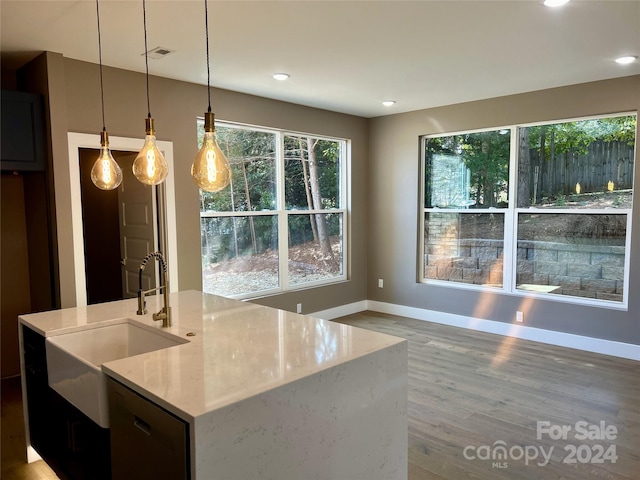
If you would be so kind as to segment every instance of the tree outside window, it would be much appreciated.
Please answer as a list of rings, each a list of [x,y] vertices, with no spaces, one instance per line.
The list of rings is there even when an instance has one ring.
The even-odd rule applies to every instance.
[[[236,297],[246,297],[345,279],[345,225],[346,211],[344,203],[346,183],[344,176],[346,141],[277,131],[220,124],[216,126],[218,142],[230,161],[233,179],[228,189],[213,193],[201,191],[203,289],[207,292]]]

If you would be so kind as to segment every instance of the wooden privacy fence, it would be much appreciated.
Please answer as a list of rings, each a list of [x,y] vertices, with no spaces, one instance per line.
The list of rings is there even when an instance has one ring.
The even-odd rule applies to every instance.
[[[629,145],[625,142],[613,142],[595,141],[588,146],[586,153],[581,153],[575,150],[550,155],[541,163],[539,149],[532,148],[530,152],[531,168],[530,172],[531,192],[535,192],[537,201],[543,196],[556,196],[560,194],[568,195],[576,192],[576,184],[580,184],[581,193],[594,192],[602,192],[611,189],[619,190],[632,188],[633,176],[634,147]],[[612,187],[608,188],[609,182],[613,182]]]

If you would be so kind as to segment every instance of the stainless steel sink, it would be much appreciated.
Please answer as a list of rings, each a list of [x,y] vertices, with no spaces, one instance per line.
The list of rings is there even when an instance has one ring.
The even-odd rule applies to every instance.
[[[109,428],[109,423],[105,376],[101,370],[101,364],[186,343],[187,340],[157,329],[134,323],[127,318],[117,323],[46,338],[46,349],[49,385],[56,391],[102,427]]]

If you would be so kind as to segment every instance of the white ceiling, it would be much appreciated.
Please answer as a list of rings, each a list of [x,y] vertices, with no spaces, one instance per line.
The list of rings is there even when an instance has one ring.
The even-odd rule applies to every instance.
[[[212,84],[217,87],[367,117],[371,117],[640,73],[640,62],[623,67],[612,61],[622,54],[640,55],[640,1],[603,1],[575,0],[558,10],[545,7],[537,0],[485,1],[327,1],[209,1],[209,13]],[[62,53],[65,57],[98,63],[95,0],[0,1],[2,62],[13,69],[45,50]],[[204,0],[147,0],[148,49],[160,46],[176,51],[163,59],[149,61],[150,74],[206,85],[204,25]],[[103,64],[144,73],[142,1],[100,0]],[[270,76],[277,72],[291,73],[291,79],[280,83]],[[394,107],[382,107],[381,100],[396,99]]]

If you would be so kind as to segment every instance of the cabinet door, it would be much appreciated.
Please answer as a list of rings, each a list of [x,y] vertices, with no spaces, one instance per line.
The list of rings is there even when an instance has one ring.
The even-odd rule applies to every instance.
[[[55,437],[55,416],[50,413],[49,409],[52,402],[52,396],[48,385],[47,366],[44,337],[26,327],[22,327],[24,350],[25,377],[27,396],[27,410],[29,421],[29,430],[31,444],[43,458],[57,457],[61,441]]]
[[[24,357],[30,439],[32,445],[53,470],[63,479],[76,480],[109,480],[111,476],[110,470],[109,429],[103,429],[48,386],[47,364],[44,337],[28,328],[23,326]]]
[[[42,96],[24,92],[2,90],[0,104],[1,115],[0,128],[2,140],[2,148],[0,152],[0,166],[3,171],[45,171],[46,154],[44,112],[44,104]]]
[[[147,480],[169,479],[177,480],[190,478],[188,432],[188,423],[168,412],[119,383],[109,378],[107,383],[111,434],[111,449],[112,475],[114,480],[126,479]]]

